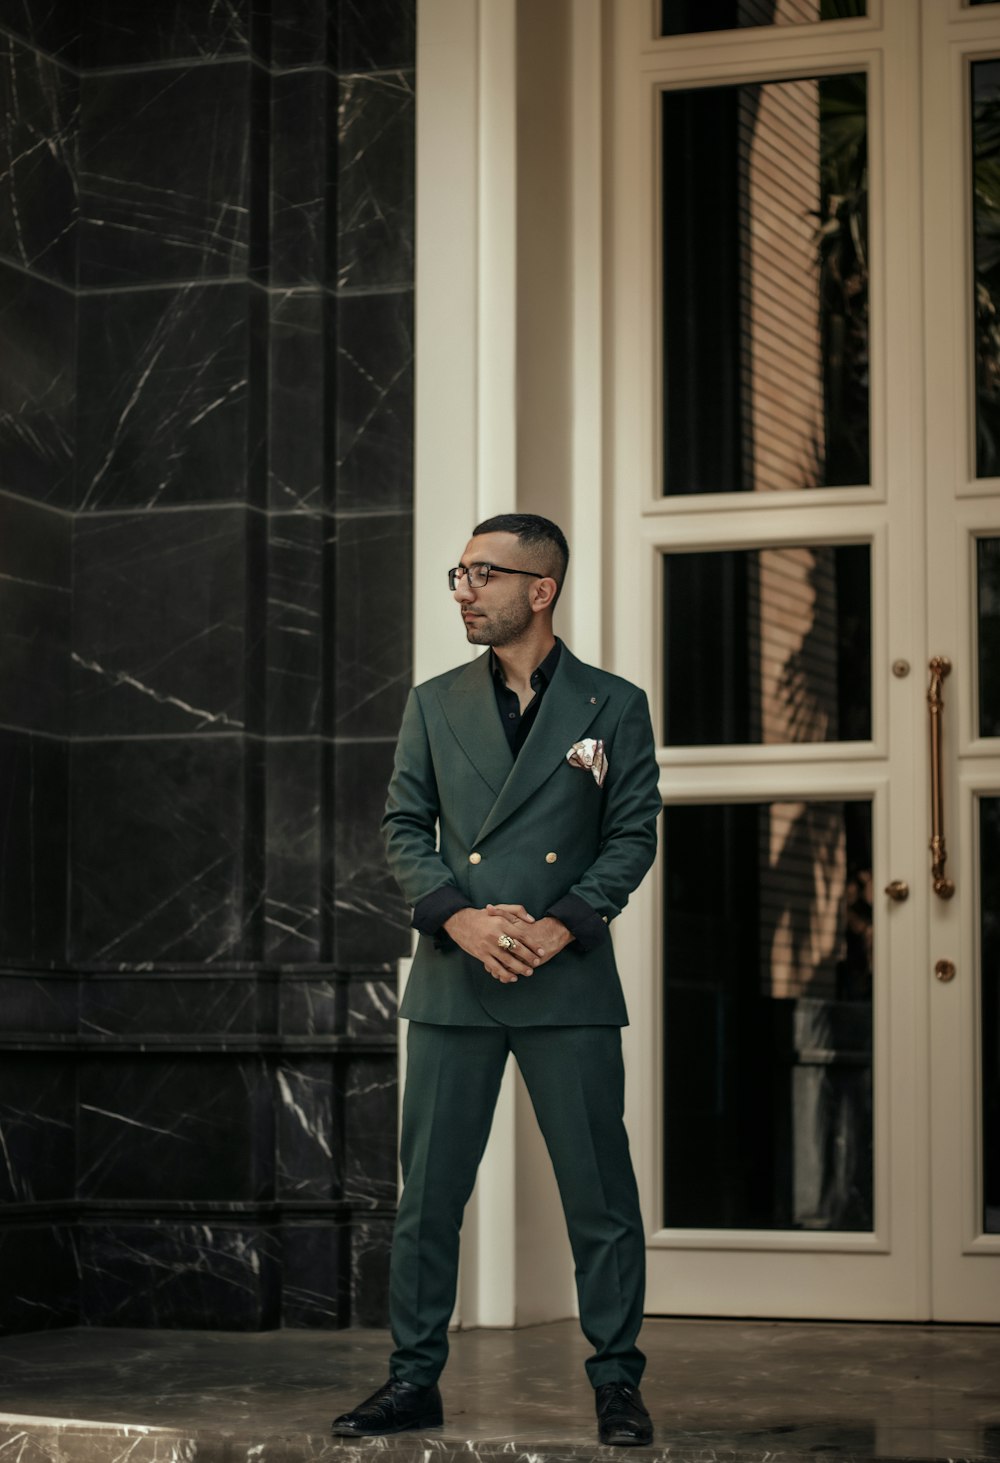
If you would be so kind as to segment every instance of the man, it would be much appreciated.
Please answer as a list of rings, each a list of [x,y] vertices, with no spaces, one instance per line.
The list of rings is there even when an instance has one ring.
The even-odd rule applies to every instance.
[[[509,514],[480,523],[449,580],[470,643],[490,647],[484,655],[414,689],[405,710],[383,826],[390,867],[410,904],[420,937],[400,1015],[410,1022],[401,1142],[404,1185],[394,1234],[390,1278],[390,1316],[395,1345],[387,1384],[332,1425],[335,1436],[386,1434],[442,1424],[438,1379],[445,1362],[456,1287],[460,1225],[487,1139],[508,1051],[522,1071],[557,1177],[575,1261],[582,1329],[595,1349],[586,1366],[595,1391],[600,1442],[633,1446],[652,1442],[652,1425],[638,1389],[645,1359],[636,1346],[644,1295],[644,1235],[625,1130],[620,1027],[628,1022],[608,928],[653,861],[659,800],[653,738],[645,695],[629,682],[578,662],[553,633],[553,613],[569,562],[566,540],[556,525],[536,515]]]

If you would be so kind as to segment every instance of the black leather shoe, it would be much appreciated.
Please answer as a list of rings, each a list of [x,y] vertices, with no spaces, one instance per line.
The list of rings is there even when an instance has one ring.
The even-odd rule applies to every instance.
[[[639,1446],[652,1444],[653,1438],[653,1425],[638,1388],[624,1382],[611,1382],[597,1386],[595,1396],[599,1442],[604,1445],[621,1446]]]
[[[330,1426],[333,1436],[361,1436],[393,1434],[409,1430],[422,1430],[443,1425],[442,1397],[437,1386],[421,1387],[401,1380],[391,1379],[355,1409],[337,1417]]]

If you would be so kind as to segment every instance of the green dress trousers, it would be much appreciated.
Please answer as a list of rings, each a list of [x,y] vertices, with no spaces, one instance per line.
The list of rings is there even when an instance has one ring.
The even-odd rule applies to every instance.
[[[390,1318],[395,1345],[390,1368],[393,1377],[425,1387],[435,1382],[447,1360],[449,1323],[455,1303],[461,1222],[487,1140],[508,1052],[512,1051],[522,1073],[554,1168],[573,1251],[582,1330],[595,1350],[586,1367],[594,1387],[613,1380],[638,1384],[646,1361],[636,1342],[642,1320],[645,1266],[644,1233],[623,1117],[624,1083],[620,1030],[617,1026],[447,1026],[410,1021],[400,1149],[404,1184],[395,1227],[390,1272]]]

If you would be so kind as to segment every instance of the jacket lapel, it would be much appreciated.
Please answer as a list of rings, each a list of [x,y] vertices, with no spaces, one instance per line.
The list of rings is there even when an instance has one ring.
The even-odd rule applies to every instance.
[[[477,835],[477,843],[514,813],[558,767],[573,743],[582,739],[607,698],[593,682],[587,668],[563,646],[554,676],[544,695],[535,723],[508,776],[491,811]],[[492,704],[493,720],[501,741],[507,743]],[[492,685],[488,685],[491,703],[493,699]]]
[[[450,727],[469,759],[495,795],[499,795],[511,771],[513,760],[497,711],[490,669],[490,655],[488,651],[467,666],[441,697],[441,704]]]

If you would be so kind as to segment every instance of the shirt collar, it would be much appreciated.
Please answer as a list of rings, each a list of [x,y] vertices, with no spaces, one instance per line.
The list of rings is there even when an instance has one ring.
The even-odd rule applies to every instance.
[[[531,686],[536,693],[547,686],[551,680],[557,666],[562,646],[561,641],[557,638],[552,648],[541,663],[537,666],[530,679]],[[507,686],[501,664],[491,646],[490,653],[491,667],[494,678],[502,685]]]

